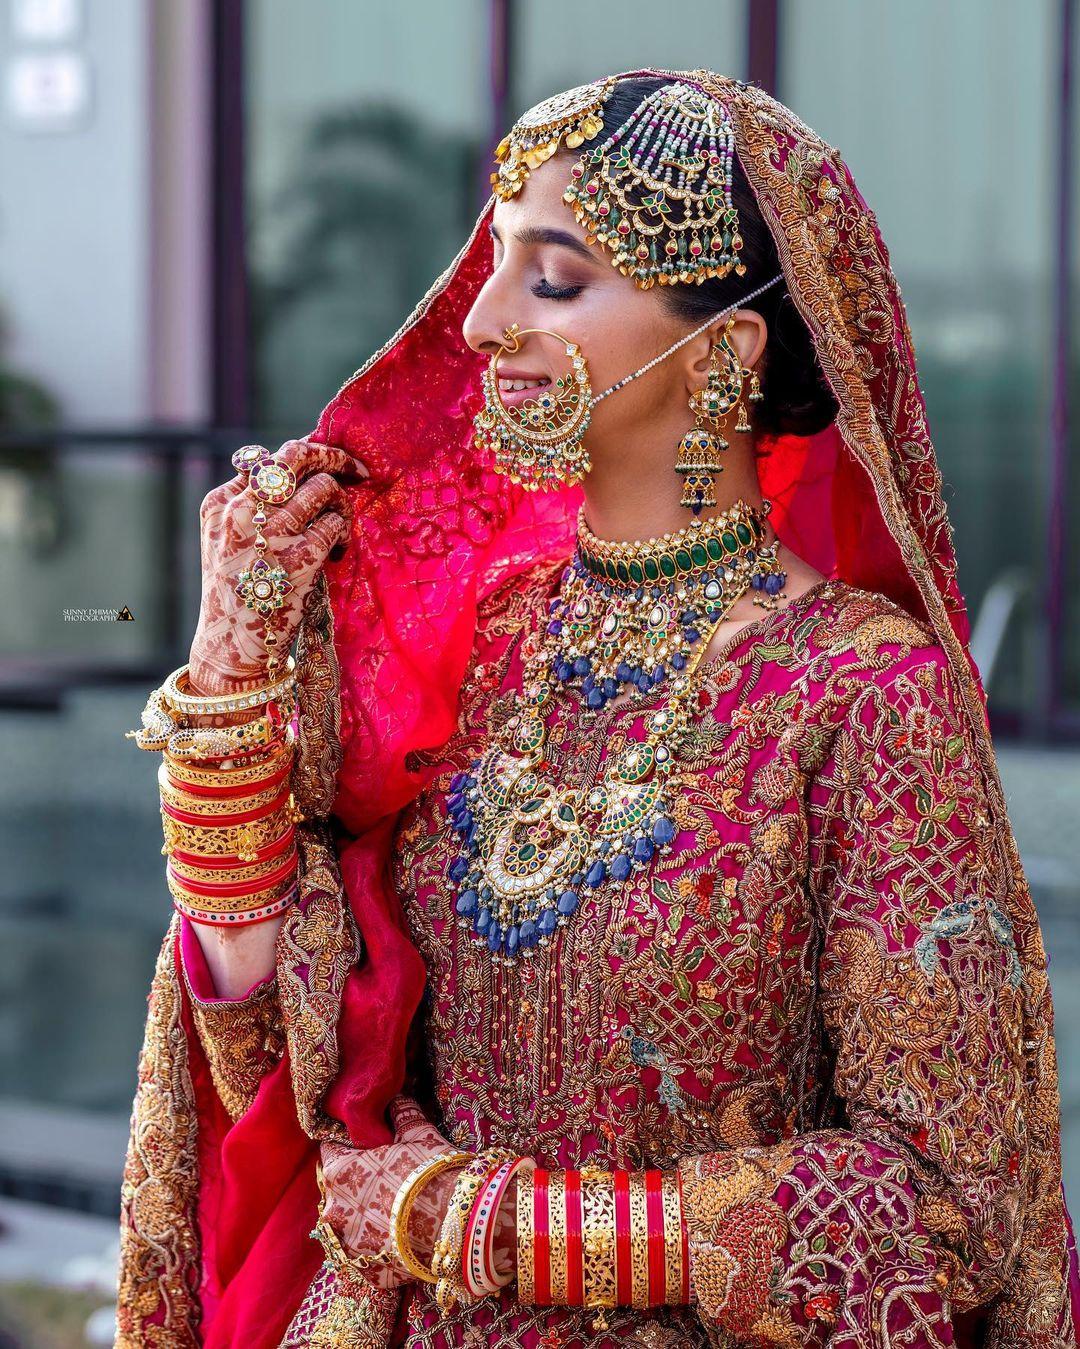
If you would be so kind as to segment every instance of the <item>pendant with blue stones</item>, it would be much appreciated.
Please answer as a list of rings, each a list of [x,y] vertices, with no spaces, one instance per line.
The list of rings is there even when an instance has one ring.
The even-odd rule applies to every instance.
[[[728,512],[666,538],[633,545],[599,545],[580,521],[578,546],[540,640],[529,649],[522,689],[512,714],[483,755],[451,781],[446,810],[460,849],[448,869],[458,921],[499,960],[510,962],[548,943],[591,893],[609,882],[623,883],[672,848],[677,832],[670,810],[670,781],[689,722],[687,703],[697,665],[731,606],[753,587],[755,576],[778,578],[764,593],[778,595],[785,579],[764,539],[761,514],[739,503]],[[628,689],[635,701],[665,683],[668,701],[645,715],[645,739],[631,742],[605,763],[599,781],[584,793],[557,784],[546,761],[547,723],[557,692],[576,685],[585,711],[596,711]],[[723,560],[717,564],[709,542],[716,539]],[[598,560],[606,567],[603,581],[596,572]],[[606,570],[616,550],[613,579]]]
[[[498,957],[509,959],[532,953],[573,916],[586,896],[610,879],[621,884],[673,845],[677,831],[666,804],[665,784],[675,760],[670,743],[681,715],[669,706],[651,715],[647,740],[630,744],[607,764],[601,781],[587,794],[561,788],[535,771],[544,746],[529,754],[496,743],[466,772],[455,775],[447,803],[449,817],[461,847],[447,874],[457,890],[455,909],[458,919]],[[517,740],[533,740],[541,719],[529,712],[509,732]]]

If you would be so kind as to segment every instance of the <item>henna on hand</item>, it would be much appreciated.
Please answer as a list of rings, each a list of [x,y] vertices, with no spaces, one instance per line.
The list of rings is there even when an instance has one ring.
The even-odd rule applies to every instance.
[[[407,1175],[422,1162],[454,1150],[453,1146],[424,1116],[414,1101],[400,1096],[391,1103],[391,1117],[395,1130],[395,1142],[378,1148],[359,1149],[333,1143],[323,1143],[321,1151],[326,1198],[324,1218],[336,1232],[347,1254],[354,1256],[374,1255],[391,1250],[390,1213],[395,1195]],[[409,1234],[417,1259],[429,1261],[454,1183],[453,1174],[433,1181],[420,1191],[410,1217]],[[386,1289],[411,1281],[413,1276],[394,1260],[391,1264],[361,1268],[364,1277]]]
[[[263,620],[245,606],[235,589],[240,573],[255,560],[253,502],[246,488],[246,476],[239,475],[208,493],[201,506],[202,593],[198,625],[189,660],[189,677],[193,688],[205,694],[232,692],[264,682],[267,665]],[[275,455],[293,469],[299,485],[292,498],[280,506],[268,508],[264,531],[269,551],[286,570],[293,587],[277,617],[279,649],[287,650],[294,640],[308,596],[331,551],[349,539],[354,508],[342,482],[360,483],[368,474],[362,462],[349,452],[309,441],[289,441]]]

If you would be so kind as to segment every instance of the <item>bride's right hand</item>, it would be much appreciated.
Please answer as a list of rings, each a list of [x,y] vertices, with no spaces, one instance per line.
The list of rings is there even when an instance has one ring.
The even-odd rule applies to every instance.
[[[253,514],[256,504],[247,489],[247,475],[239,475],[209,492],[200,507],[202,592],[199,621],[188,661],[191,687],[205,695],[228,693],[265,683],[267,663],[263,620],[235,593],[240,573],[255,561]],[[296,634],[308,594],[331,551],[348,541],[353,510],[343,484],[357,482],[369,476],[364,464],[349,452],[303,439],[285,442],[273,457],[291,468],[298,480],[294,495],[281,505],[264,507],[268,518],[263,530],[269,559],[283,567],[293,588],[276,616],[277,650],[287,652]]]

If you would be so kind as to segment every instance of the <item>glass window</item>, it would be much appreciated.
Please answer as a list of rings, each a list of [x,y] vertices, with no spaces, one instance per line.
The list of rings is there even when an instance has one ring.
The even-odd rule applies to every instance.
[[[1045,582],[1044,519],[1053,189],[1050,145],[1054,126],[1053,58],[1057,5],[1030,7],[1019,24],[1010,6],[966,0],[947,6],[921,0],[900,6],[824,0],[812,6],[789,5],[783,11],[779,96],[843,154],[863,193],[878,216],[907,303],[930,420],[956,534],[962,588],[974,615],[991,586],[1021,574],[1027,586],[990,681],[991,708],[1032,706],[1039,696],[1029,655],[1038,640],[1034,619]]]
[[[584,6],[574,0],[548,0],[543,4],[518,4],[514,9],[513,69],[516,112],[556,92],[609,74],[645,66],[678,70],[705,67],[738,78],[745,78],[747,15],[747,0],[683,0],[676,11],[652,4],[635,6],[617,14],[606,6]]]
[[[316,21],[310,9],[281,0],[247,5],[248,211],[257,425],[271,439],[305,432],[343,379],[389,337],[460,247],[475,217],[482,192],[478,150],[489,141],[488,5],[481,0],[380,7],[336,3]]]
[[[1068,357],[1068,402],[1069,414],[1067,456],[1067,506],[1063,513],[1067,544],[1062,582],[1064,588],[1062,702],[1074,721],[1080,720],[1080,587],[1077,583],[1080,576],[1080,83],[1074,75],[1080,68],[1080,20],[1074,23],[1072,99],[1072,193],[1070,227],[1071,248],[1068,313],[1071,317],[1071,339]],[[1056,166],[1056,158],[1048,153],[1048,158]]]

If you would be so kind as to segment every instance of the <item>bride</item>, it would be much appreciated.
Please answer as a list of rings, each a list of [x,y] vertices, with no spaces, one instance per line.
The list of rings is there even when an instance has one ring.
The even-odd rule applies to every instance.
[[[118,1345],[446,1345],[555,1349],[613,1345],[1073,1346],[1080,1282],[1062,1190],[1058,1091],[1046,957],[1003,800],[905,313],[877,225],[838,153],[760,89],[701,71],[637,71],[561,93],[522,116],[497,150],[492,198],[463,249],[391,341],[342,387],[308,439],[237,451],[235,476],[202,505],[203,603],[189,663],[151,695],[136,742],[158,751],[168,884],[176,911],[154,978],[125,1178]]]

